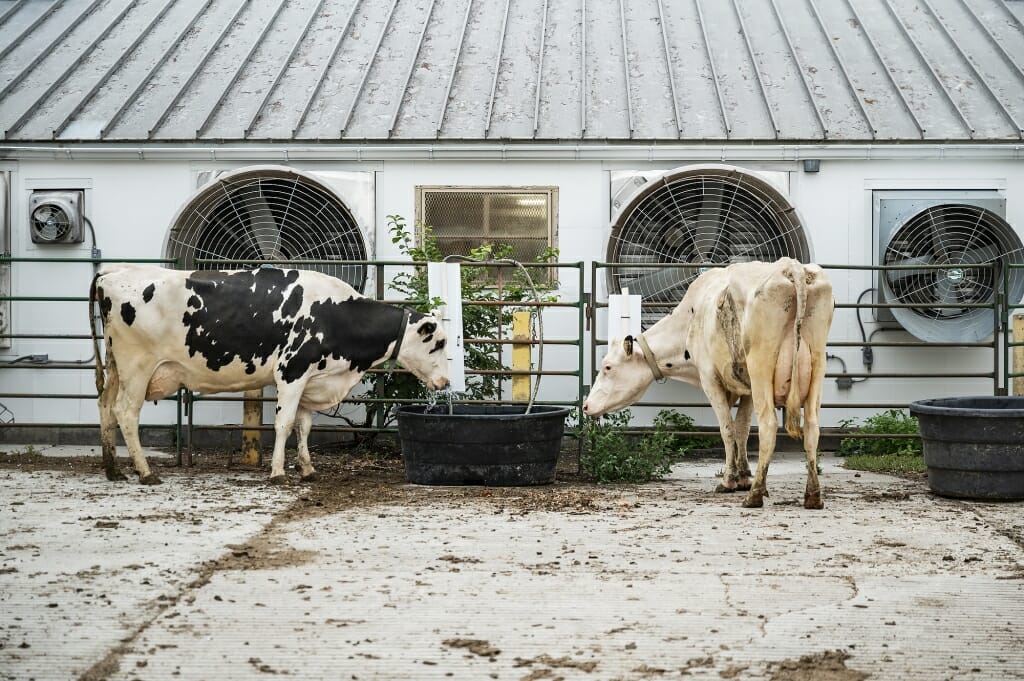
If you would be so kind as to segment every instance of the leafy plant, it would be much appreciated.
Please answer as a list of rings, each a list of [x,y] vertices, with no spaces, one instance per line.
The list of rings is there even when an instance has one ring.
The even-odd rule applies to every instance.
[[[919,438],[912,438],[860,437],[862,438],[845,438],[841,440],[837,455],[847,457],[846,468],[882,472],[918,472],[926,470],[924,462],[922,444]],[[845,429],[856,428],[860,434],[873,435],[914,435],[919,434],[918,419],[898,409],[891,409],[868,417],[858,427],[856,419],[841,420],[840,426]]]
[[[848,456],[857,454],[913,456],[922,454],[922,446],[919,438],[843,438],[837,452],[838,456]],[[840,422],[840,426],[845,429],[855,427],[862,434],[876,435],[887,434],[919,434],[918,419],[898,409],[891,409],[865,418],[863,424],[857,426],[856,419],[848,419]]]
[[[508,337],[511,333],[511,322],[518,303],[534,300],[534,287],[543,302],[557,299],[551,292],[557,287],[557,281],[535,281],[532,289],[519,267],[503,270],[500,291],[488,273],[489,267],[463,263],[461,268],[463,337],[469,339],[499,339],[499,334]],[[370,427],[383,415],[385,426],[393,422],[392,401],[405,400],[425,400],[428,394],[421,382],[409,373],[368,373],[365,382],[367,386],[366,396],[383,397],[387,402],[367,403],[364,421],[353,426]],[[399,215],[388,215],[387,220],[392,243],[413,262],[439,262],[445,259],[429,226],[422,226],[418,245],[404,218]],[[429,299],[427,267],[418,265],[396,275],[390,284],[396,292],[412,302],[409,306],[423,312],[428,312],[444,303],[439,299]],[[499,371],[506,369],[501,360],[501,344],[483,342],[465,344],[465,363],[467,369]],[[509,374],[468,374],[465,398],[472,400],[493,400],[501,397],[501,380],[509,378]],[[475,261],[487,261],[511,258],[513,251],[511,245],[486,243],[473,248],[466,256]],[[558,261],[558,250],[548,248],[537,258],[536,262],[553,263]],[[496,302],[500,300],[504,305],[473,305],[474,302]]]
[[[640,483],[661,478],[669,472],[672,464],[689,450],[710,445],[711,439],[678,435],[673,431],[690,431],[694,429],[693,419],[683,414],[667,410],[660,411],[654,421],[654,428],[638,437],[627,432],[632,416],[631,410],[626,409],[597,419],[585,419],[575,427],[581,441],[582,453],[581,464],[584,470],[599,483],[619,482]]]
[[[683,456],[693,450],[711,447],[715,443],[712,438],[697,436],[690,436],[675,434],[678,432],[696,431],[696,424],[689,415],[673,410],[664,409],[659,411],[653,422],[654,427],[656,431],[665,431],[670,437],[668,448],[678,456]]]

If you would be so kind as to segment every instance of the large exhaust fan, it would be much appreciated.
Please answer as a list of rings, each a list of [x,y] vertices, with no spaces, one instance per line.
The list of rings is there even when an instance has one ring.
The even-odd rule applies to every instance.
[[[930,342],[977,342],[991,335],[996,327],[993,309],[971,305],[991,305],[1002,288],[1004,275],[1009,276],[1010,303],[1017,303],[1024,295],[1024,270],[1007,269],[1007,264],[1024,262],[1024,246],[1014,230],[1005,220],[1005,201],[994,192],[893,192],[875,192],[875,210],[880,264],[893,267],[879,272],[878,302],[914,306],[889,308],[889,316],[880,311],[878,320],[883,323],[892,319],[918,339]]]
[[[182,208],[173,221],[166,249],[167,257],[178,259],[178,266],[185,269],[238,268],[252,267],[251,261],[316,261],[309,264],[292,264],[287,266],[316,270],[342,279],[362,292],[368,280],[368,265],[349,262],[368,260],[371,256],[362,224],[368,219],[372,230],[372,218],[359,217],[372,207],[372,180],[362,181],[360,205],[349,205],[336,190],[340,177],[329,178],[281,166],[250,166],[222,173],[203,185]],[[334,176],[366,176],[365,173],[334,173]],[[347,178],[358,185],[360,177]]]
[[[614,214],[607,254],[608,262],[622,264],[609,269],[608,287],[612,294],[627,288],[631,294],[641,295],[645,304],[643,324],[649,326],[669,312],[681,299],[690,283],[705,269],[716,264],[775,260],[786,255],[807,263],[812,257],[804,228],[794,208],[783,193],[764,176],[726,165],[699,165],[651,174],[635,173],[629,178],[612,178],[627,188],[612,193]],[[685,266],[655,267],[651,264],[678,264]],[[630,188],[634,191],[629,197],[622,197]]]

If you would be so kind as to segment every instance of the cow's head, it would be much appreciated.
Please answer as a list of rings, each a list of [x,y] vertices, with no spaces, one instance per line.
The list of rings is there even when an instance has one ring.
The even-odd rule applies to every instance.
[[[630,335],[623,340],[615,339],[610,342],[608,352],[601,363],[598,375],[583,406],[584,413],[595,417],[621,409],[639,400],[653,381],[655,377],[642,355],[643,351]]]
[[[449,386],[447,354],[445,350],[447,342],[447,335],[439,319],[433,314],[411,313],[408,320],[397,359],[402,366],[410,371],[425,384],[429,390],[444,390]]]

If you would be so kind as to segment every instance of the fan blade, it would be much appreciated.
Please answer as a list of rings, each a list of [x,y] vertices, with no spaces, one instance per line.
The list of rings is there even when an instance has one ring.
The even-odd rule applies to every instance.
[[[282,259],[280,249],[281,231],[268,202],[261,189],[260,191],[247,192],[241,197],[243,206],[248,215],[257,251],[254,256],[270,261]]]
[[[687,286],[699,275],[700,271],[698,267],[673,267],[656,270],[649,270],[647,274],[638,277],[629,284],[631,292],[649,298],[655,297],[660,294],[682,286]]]
[[[721,190],[725,188],[719,187],[719,191],[705,193],[702,198],[694,232],[694,244],[702,262],[719,262],[715,257],[725,225],[722,216],[724,198]]]
[[[957,284],[948,277],[944,275],[940,274],[936,279],[933,289],[933,303],[937,305],[957,304],[961,302],[957,289]],[[961,312],[963,308],[953,308],[942,307],[933,309],[938,316],[949,317],[958,316]]]
[[[964,249],[957,263],[972,264],[993,263],[1003,255],[997,244],[986,244],[978,247]]]
[[[886,277],[891,282],[898,282],[913,277],[931,276],[935,274],[937,270],[933,269],[894,269],[890,270],[886,270]],[[908,267],[920,265],[928,265],[932,264],[932,258],[925,256],[917,256],[915,257],[903,258],[887,263],[888,265],[904,267]]]
[[[958,241],[956,229],[949,225],[940,217],[936,219],[933,213],[929,213],[931,228],[931,244],[936,264],[944,264],[956,262],[955,258],[950,255],[955,252]]]

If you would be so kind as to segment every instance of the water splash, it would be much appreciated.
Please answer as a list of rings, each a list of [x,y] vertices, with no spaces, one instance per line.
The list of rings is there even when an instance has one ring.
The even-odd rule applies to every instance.
[[[445,413],[445,401],[447,404],[447,414],[452,416],[454,403],[460,394],[448,389],[431,392],[428,394],[427,403],[424,412],[426,414],[434,413],[441,414]]]

